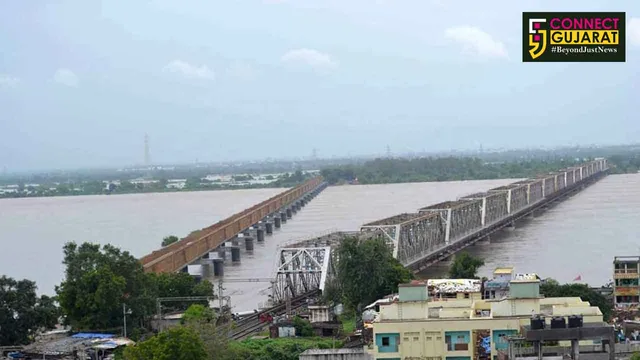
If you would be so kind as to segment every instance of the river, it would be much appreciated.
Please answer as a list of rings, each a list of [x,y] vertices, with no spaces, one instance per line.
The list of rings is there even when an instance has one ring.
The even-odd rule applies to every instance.
[[[26,278],[36,281],[40,292],[50,294],[63,278],[62,247],[66,241],[111,243],[139,257],[157,248],[163,237],[169,235],[183,236],[193,230],[204,227],[274,195],[284,189],[257,189],[205,192],[11,199],[0,200],[0,239],[4,250],[0,255],[0,273],[18,279]],[[536,217],[517,224],[516,228],[493,237],[490,243],[470,247],[471,252],[482,257],[486,264],[479,272],[488,276],[496,266],[513,265],[518,272],[536,272],[566,282],[581,274],[582,280],[599,286],[611,278],[613,255],[637,255],[640,251],[636,228],[640,221],[640,174],[610,176]],[[226,263],[225,278],[262,278],[270,276],[274,266],[274,256],[278,243],[309,237],[334,230],[356,230],[364,223],[404,212],[412,212],[421,207],[505,184],[515,180],[480,181],[344,186],[327,188],[263,243],[257,243],[252,253],[243,252],[240,264]],[[250,310],[266,299],[268,283],[236,283],[226,282],[224,287],[237,311]],[[423,276],[442,276],[446,271],[446,264],[428,270]]]

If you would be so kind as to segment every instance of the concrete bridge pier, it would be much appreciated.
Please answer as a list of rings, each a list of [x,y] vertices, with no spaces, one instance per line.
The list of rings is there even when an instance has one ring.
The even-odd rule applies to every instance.
[[[224,275],[224,260],[222,259],[213,259],[213,275],[219,277]]]
[[[240,248],[235,246],[231,248],[231,258],[232,262],[240,262]]]
[[[281,227],[281,221],[282,221],[281,217],[274,217],[274,226],[277,230],[278,229]]]
[[[223,243],[218,249],[217,253],[219,258],[224,260],[226,257],[226,250]]]
[[[214,265],[214,260],[212,259],[207,258],[205,259],[201,259],[200,263],[201,267],[201,276],[204,278],[208,278],[212,276],[214,271],[213,267]]]
[[[286,223],[287,221],[287,217],[288,219],[287,212],[285,211],[283,211],[280,213],[281,217],[281,223]]]
[[[245,242],[245,249],[248,251],[253,251],[254,249],[254,239],[251,237],[246,237],[244,238]]]
[[[289,208],[289,209],[293,215],[294,214],[297,212],[297,207],[294,202]]]
[[[258,228],[256,231],[256,238],[257,242],[264,242],[265,230],[261,228]]]
[[[291,208],[287,208],[286,211],[286,217],[287,219],[291,219],[292,217],[292,212]]]
[[[238,246],[240,241],[243,237],[244,239],[244,234],[239,234],[231,240],[233,246]]]
[[[265,230],[267,235],[269,235],[273,234],[273,225],[275,225],[271,222],[267,222],[265,225]],[[279,218],[276,218],[273,220],[278,222],[279,225]]]

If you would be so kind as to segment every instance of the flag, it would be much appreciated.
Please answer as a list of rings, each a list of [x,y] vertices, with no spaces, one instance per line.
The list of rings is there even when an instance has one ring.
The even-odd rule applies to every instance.
[[[577,277],[573,279],[574,282],[583,280],[581,279],[581,275],[578,275]]]

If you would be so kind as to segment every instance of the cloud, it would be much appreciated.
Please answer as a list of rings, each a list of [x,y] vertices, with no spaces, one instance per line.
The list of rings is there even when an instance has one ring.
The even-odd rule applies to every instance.
[[[337,66],[337,62],[334,61],[329,54],[323,53],[316,50],[310,49],[303,48],[291,50],[284,54],[281,58],[282,61],[286,63],[302,63],[315,68],[333,68]]]
[[[9,75],[0,74],[0,87],[13,87],[17,85],[20,81],[20,79],[16,77]]]
[[[199,66],[193,65],[184,61],[180,60],[173,60],[163,68],[163,71],[173,73],[180,74],[187,78],[195,79],[199,79],[214,80],[215,76],[214,72],[205,65]]]
[[[445,32],[445,37],[463,46],[465,51],[469,51],[481,57],[488,58],[508,58],[508,53],[504,44],[500,41],[495,39],[490,35],[477,27],[467,26],[460,26],[447,29]]]
[[[631,45],[638,46],[640,46],[640,18],[631,18],[628,23],[627,27],[629,35],[629,38]]]
[[[66,86],[73,87],[77,87],[79,83],[79,80],[75,73],[70,70],[65,68],[61,68],[56,71],[53,78],[55,82]]]

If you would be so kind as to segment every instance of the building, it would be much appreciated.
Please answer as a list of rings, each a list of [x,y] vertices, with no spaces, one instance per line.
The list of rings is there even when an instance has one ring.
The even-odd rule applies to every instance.
[[[400,286],[398,300],[391,303],[380,305],[380,312],[372,324],[373,330],[372,343],[367,346],[369,352],[377,359],[395,360],[402,359],[454,360],[489,359],[506,358],[509,347],[509,338],[521,333],[534,314],[544,315],[548,324],[552,317],[567,317],[573,315],[581,315],[585,325],[592,324],[603,325],[602,311],[577,297],[565,298],[542,298],[539,293],[540,279],[536,274],[522,274],[512,276],[508,285],[509,292],[501,298],[483,299],[479,297],[480,290],[475,287],[471,290],[460,288],[456,295],[445,298],[431,298],[428,283],[414,281]],[[589,344],[593,344],[593,340],[588,340]],[[502,274],[506,277],[512,275]]]
[[[619,307],[639,306],[640,301],[640,285],[639,281],[640,277],[640,256],[619,256],[614,258],[613,288],[614,304]]]
[[[509,284],[513,277],[513,267],[502,267],[494,270],[493,274],[493,278],[489,280],[484,283],[484,295],[483,293],[485,299],[499,299],[508,296],[509,288]]]

